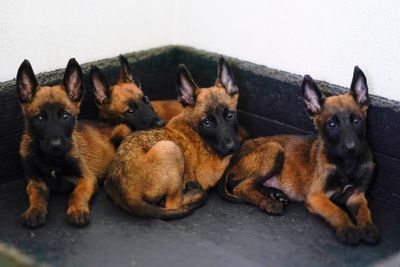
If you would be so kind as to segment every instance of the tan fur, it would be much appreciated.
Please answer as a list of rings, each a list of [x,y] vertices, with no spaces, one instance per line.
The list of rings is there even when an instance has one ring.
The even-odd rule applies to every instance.
[[[115,153],[115,149],[109,140],[112,132],[112,127],[101,127],[77,122],[74,130],[72,134],[72,147],[67,155],[79,160],[82,173],[82,177],[71,177],[69,180],[76,186],[70,197],[69,205],[67,213],[69,221],[74,224],[81,225],[86,224],[89,216],[89,204],[90,200],[97,189],[98,179],[104,177],[107,168],[111,160]],[[59,103],[76,119],[79,112],[79,103],[74,103],[70,101],[62,86],[55,86],[51,87],[39,87],[32,102],[28,104],[22,104],[22,108],[25,116],[36,114],[40,111],[41,106],[48,103]],[[44,182],[40,180],[40,177],[27,177],[29,181],[27,187],[27,191],[29,198],[29,208],[22,216],[22,220],[32,220],[32,217],[46,216],[47,212],[47,196],[49,190]],[[26,157],[29,152],[29,145],[32,140],[30,134],[25,131],[20,146],[20,154],[22,158]]]
[[[183,111],[183,107],[181,103],[178,102],[180,101],[174,100],[155,100],[157,101],[152,101],[151,103],[154,109],[159,116],[166,121],[168,121]]]
[[[138,100],[142,99],[144,95],[142,91],[136,84],[129,82],[128,83],[124,82],[120,82],[111,87],[111,97],[112,101],[102,104],[98,105],[100,113],[100,117],[107,120],[117,120],[121,118],[123,114],[128,110],[129,106],[129,101],[134,100]]]
[[[214,186],[227,166],[231,156],[220,158],[202,139],[196,131],[196,126],[205,114],[206,110],[213,106],[223,103],[231,109],[236,110],[238,95],[229,96],[223,87],[214,87],[197,89],[196,105],[185,107],[184,111],[170,121],[164,129],[155,129],[144,132],[137,132],[128,137],[122,144],[110,166],[107,179],[105,183],[105,190],[117,204],[132,212],[142,216],[161,217],[165,215],[155,214],[150,210],[141,209],[141,200],[161,205],[161,200],[165,195],[165,203],[163,211],[167,212],[171,209],[184,209],[198,202],[204,198],[204,191]],[[183,186],[190,181],[196,181],[203,189],[194,194],[193,192],[182,194]]]
[[[291,200],[304,202],[310,212],[321,216],[335,229],[339,237],[345,236],[354,233],[349,230],[358,227],[374,227],[372,221],[368,205],[363,192],[355,192],[348,200],[345,206],[358,208],[354,213],[357,225],[353,224],[346,212],[334,204],[329,198],[335,192],[341,192],[342,188],[337,188],[332,192],[325,192],[328,175],[336,170],[337,166],[328,162],[325,150],[321,139],[292,135],[277,135],[279,136],[263,137],[245,141],[239,153],[239,158],[227,174],[227,178],[237,184],[233,190],[233,195],[249,202],[271,213],[282,213],[282,205],[271,206],[271,203],[277,203],[268,196],[263,195],[258,191],[254,181],[259,177],[271,174],[266,180],[264,185],[281,189]],[[349,110],[365,119],[367,109],[356,104],[351,94],[326,97],[322,111],[312,118],[317,129],[321,129],[326,121],[339,110]],[[273,164],[279,153],[284,153],[284,164],[278,173],[270,174],[275,165]],[[375,163],[369,162],[367,168],[372,171]]]
[[[21,103],[22,109],[25,116],[29,114],[37,114],[40,110],[40,106],[44,103],[59,103],[65,107],[66,111],[70,112],[72,116],[76,117],[79,112],[79,104],[74,104],[69,100],[65,91],[61,85],[50,87],[46,86],[37,88],[35,97],[31,103]]]

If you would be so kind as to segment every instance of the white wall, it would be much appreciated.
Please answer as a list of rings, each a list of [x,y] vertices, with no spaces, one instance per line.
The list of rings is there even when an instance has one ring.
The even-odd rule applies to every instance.
[[[392,0],[381,1],[369,0],[349,1],[317,0],[290,1],[266,0],[224,0],[220,1],[206,0],[179,0],[178,43],[230,55],[242,59],[298,74],[309,74],[314,78],[349,87],[354,65],[359,65],[366,73],[371,93],[400,101],[400,1]]]
[[[400,18],[400,1],[351,0],[347,1],[319,0],[288,1],[268,0],[182,0],[66,1],[55,1],[51,0],[33,1],[3,0],[0,9],[0,82],[14,77],[19,64],[25,58],[29,59],[37,72],[64,67],[69,57],[76,57],[79,63],[114,56],[126,52],[171,44],[187,45],[235,57],[271,67],[299,74],[310,73],[314,78],[345,86],[349,86],[354,65],[359,65],[366,73],[372,93],[400,101]]]
[[[36,73],[49,70],[65,67],[69,58],[74,57],[82,63],[98,59],[115,56],[121,53],[129,52],[172,44],[174,37],[173,21],[174,7],[169,1],[157,0],[140,0],[108,1],[93,0],[75,1],[41,0],[37,1],[15,0],[2,0],[0,6],[0,82],[14,78],[20,63],[25,59],[29,59]]]

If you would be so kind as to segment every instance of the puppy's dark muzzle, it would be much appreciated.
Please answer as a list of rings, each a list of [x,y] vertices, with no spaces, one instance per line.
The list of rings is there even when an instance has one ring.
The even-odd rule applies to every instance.
[[[360,153],[360,145],[353,141],[349,141],[342,144],[342,152],[343,150],[344,154],[351,155],[356,155]]]
[[[57,155],[67,152],[66,151],[67,149],[65,143],[62,138],[58,137],[51,137],[46,140],[46,150],[48,151],[43,151],[48,153],[50,154]]]
[[[165,121],[163,119],[159,118],[158,118],[153,122],[153,126],[156,127],[161,127],[165,126]]]
[[[226,143],[224,146],[224,149],[228,155],[233,153],[235,150],[236,146],[235,142],[231,141],[233,142]]]

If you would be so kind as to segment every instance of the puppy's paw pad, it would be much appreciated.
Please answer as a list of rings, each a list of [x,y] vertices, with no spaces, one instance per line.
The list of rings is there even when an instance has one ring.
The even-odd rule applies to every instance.
[[[280,202],[276,200],[272,199],[264,199],[260,204],[260,209],[265,211],[268,213],[275,215],[280,215],[283,213],[283,209],[284,205]]]
[[[85,209],[69,208],[67,212],[67,219],[70,224],[76,226],[84,226],[88,224],[89,222],[89,217],[90,213],[89,209]]]
[[[289,200],[287,196],[287,195],[282,192],[281,192],[276,191],[271,194],[271,197],[280,202],[285,206],[287,206],[289,204]]]
[[[363,226],[362,225],[359,229],[361,234],[361,238],[363,239],[366,244],[373,245],[377,244],[380,239],[380,235],[379,231],[375,225],[371,224]]]
[[[24,226],[31,228],[35,228],[44,225],[46,221],[47,212],[46,208],[30,208],[24,212],[21,216],[21,221]]]
[[[345,227],[337,230],[336,234],[339,240],[344,243],[350,245],[355,245],[359,244],[361,238],[358,229],[355,227]]]
[[[281,190],[276,188],[270,187],[263,187],[265,186],[261,187],[260,192],[266,196],[268,196],[280,202],[285,206],[287,206],[289,203],[289,199],[287,195]]]

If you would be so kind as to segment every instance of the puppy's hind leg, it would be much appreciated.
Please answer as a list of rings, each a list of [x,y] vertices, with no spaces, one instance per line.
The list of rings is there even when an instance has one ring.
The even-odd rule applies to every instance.
[[[183,205],[187,203],[185,195],[191,194],[192,190],[184,195],[183,190],[184,158],[180,149],[174,142],[163,140],[157,143],[139,159],[136,158],[129,166],[133,168],[136,172],[129,172],[130,179],[125,179],[125,183],[121,187],[125,202],[121,205],[128,211],[143,217],[147,217],[165,219],[172,219],[184,217],[192,213],[199,205],[198,203]]]
[[[267,179],[269,179],[280,172],[283,164],[283,149],[278,143],[268,142],[258,147],[246,155],[241,159],[239,161],[233,170],[237,172],[232,174],[244,178],[241,182],[234,187],[233,192],[235,195],[259,207],[266,212],[273,214],[282,214],[285,200],[282,194],[282,202],[279,198],[275,199],[272,194],[262,194],[263,185]]]
[[[197,181],[188,181],[185,185],[185,186],[183,190],[183,200],[182,205],[185,206],[192,206],[194,205],[198,207],[205,203],[206,197],[207,197],[207,193],[201,186]]]
[[[155,190],[154,194],[165,194],[165,209],[176,209],[183,206],[183,185],[184,163],[184,157],[179,147],[173,142],[164,140],[157,143],[146,153],[144,162],[142,163],[147,165],[149,170],[147,174],[149,180],[152,180],[152,186]]]

